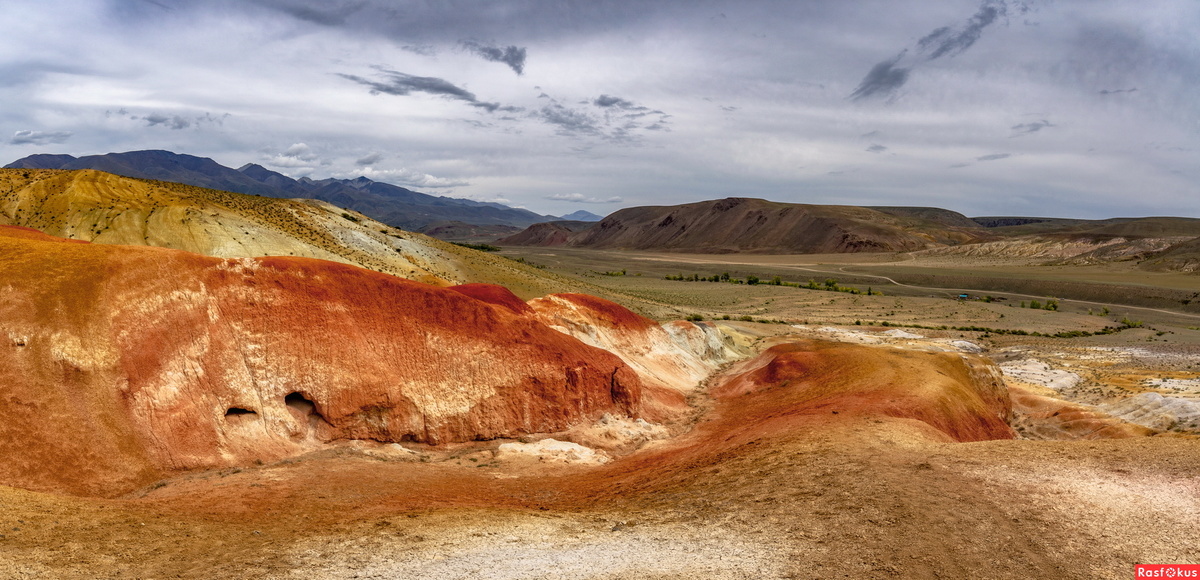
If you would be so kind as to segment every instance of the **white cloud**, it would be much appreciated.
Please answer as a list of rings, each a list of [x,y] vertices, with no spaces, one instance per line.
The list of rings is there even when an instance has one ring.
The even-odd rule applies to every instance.
[[[406,187],[431,189],[460,187],[470,185],[466,180],[437,177],[429,174],[404,168],[396,169],[378,169],[368,166],[344,172],[340,172],[336,177],[351,178],[363,176],[373,180],[389,183]]]
[[[604,204],[613,203],[623,203],[623,198],[616,196],[603,199],[584,195],[579,193],[570,193],[568,194],[552,194],[545,196],[545,199],[556,201],[564,201],[578,203]]]
[[[282,154],[282,156],[305,161],[312,161],[317,159],[317,157],[306,143],[295,143],[286,149]]]

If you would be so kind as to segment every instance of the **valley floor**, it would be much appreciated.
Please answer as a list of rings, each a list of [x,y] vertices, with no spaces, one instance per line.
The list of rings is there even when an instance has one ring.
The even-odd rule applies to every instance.
[[[1094,440],[1017,440],[958,443],[931,442],[917,421],[869,415],[766,412],[699,397],[696,421],[687,432],[600,467],[491,461],[496,442],[391,455],[371,446],[349,445],[269,465],[183,474],[119,499],[80,498],[0,487],[0,578],[422,578],[554,579],[693,578],[1131,578],[1136,563],[1200,563],[1200,442],[1193,429],[1169,428],[1153,436]],[[560,273],[579,276],[648,314],[666,318],[698,314],[708,319],[730,316],[729,328],[748,344],[811,335],[921,349],[888,329],[980,344],[997,362],[1035,360],[1077,377],[1067,386],[1008,379],[1045,395],[1096,407],[1153,389],[1146,379],[1200,380],[1200,322],[1182,313],[1151,313],[1113,302],[1106,315],[1079,303],[1055,312],[1017,307],[1016,302],[959,301],[876,286],[885,297],[793,288],[663,280],[666,274],[699,272],[767,275],[764,263],[672,261],[614,256],[560,258],[530,249],[520,255]],[[1147,323],[1114,334],[1065,339],[917,327],[974,326],[1047,332],[1094,331],[1135,315]]]

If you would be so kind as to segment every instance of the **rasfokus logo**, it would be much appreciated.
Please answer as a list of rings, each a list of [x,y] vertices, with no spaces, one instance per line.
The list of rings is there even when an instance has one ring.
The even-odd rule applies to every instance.
[[[1183,579],[1192,578],[1200,578],[1200,565],[1180,565],[1166,564],[1154,565],[1140,564],[1135,566],[1135,578],[1162,578],[1166,579],[1179,578]]]

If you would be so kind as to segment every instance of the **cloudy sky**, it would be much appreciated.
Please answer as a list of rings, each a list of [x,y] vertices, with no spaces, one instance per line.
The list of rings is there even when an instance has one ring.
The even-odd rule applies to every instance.
[[[602,215],[622,207],[743,196],[804,203],[940,206],[972,215],[1044,215],[1087,218],[1152,215],[1200,215],[1200,3],[1195,0],[782,0],[778,1],[626,0],[5,0],[0,50],[0,165],[33,153],[92,154],[155,148],[208,157],[235,168],[251,161],[295,177],[367,177],[435,194],[507,203],[558,216],[582,208]]]

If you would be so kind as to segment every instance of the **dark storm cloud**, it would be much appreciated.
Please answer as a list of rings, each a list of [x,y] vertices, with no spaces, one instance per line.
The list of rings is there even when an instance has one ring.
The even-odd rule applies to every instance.
[[[546,98],[550,102],[529,116],[555,127],[558,135],[577,137],[597,137],[613,143],[636,144],[642,139],[641,131],[670,131],[668,119],[672,116],[660,110],[654,110],[630,100],[606,94],[602,94],[594,99],[577,101],[585,108],[575,108],[564,104],[543,92],[538,98]],[[656,116],[648,125],[643,125],[645,117]],[[593,106],[599,109],[598,113],[588,107]]]
[[[399,96],[407,96],[415,92],[431,94],[465,102],[471,106],[493,112],[497,111],[516,112],[524,110],[520,107],[504,106],[498,103],[479,101],[474,94],[443,79],[434,77],[422,77],[377,67],[373,67],[388,78],[384,81],[376,81],[345,73],[336,73],[338,76],[369,87],[372,94],[382,93]]]
[[[21,130],[15,132],[9,144],[18,145],[30,144],[41,146],[52,144],[61,144],[68,140],[73,134],[72,132],[62,131],[49,132],[26,130]]]
[[[880,153],[889,149],[885,146],[877,144],[873,144],[866,148],[866,151],[874,153]]]
[[[402,50],[423,56],[437,56],[437,49],[431,45],[425,44],[420,44],[418,45],[405,45],[400,47]]]
[[[1011,157],[1011,154],[1005,153],[999,154],[991,154],[982,156],[975,159],[978,161],[991,161],[1005,159]]]
[[[371,88],[372,94],[382,93],[400,96],[406,96],[416,92],[420,92],[448,97],[473,103],[478,101],[474,94],[443,79],[434,77],[422,77],[376,67],[389,79],[385,82],[375,81],[350,74],[336,73],[342,77]]]
[[[882,62],[874,66],[850,96],[854,101],[878,94],[890,94],[905,84],[909,77],[910,69],[896,66],[898,62],[905,56],[905,52],[890,60]]]
[[[511,0],[503,2],[435,2],[412,0],[360,0],[328,6],[319,0],[252,0],[258,5],[296,18],[326,26],[342,27],[357,33],[384,37],[400,44],[430,43],[441,46],[456,44],[458,39],[489,39],[501,29],[514,38],[556,37],[566,39],[577,38],[581,34],[612,30],[624,26],[645,26],[660,19],[677,19],[680,12],[695,11],[695,4],[678,0],[648,3],[598,2],[592,0]],[[524,48],[501,46],[490,47],[480,44],[485,48],[497,48],[505,60],[498,61],[510,66],[519,60],[521,68],[524,64]]]
[[[549,124],[557,127],[560,134],[575,136],[580,135],[597,135],[601,133],[598,120],[585,112],[568,108],[558,103],[554,102],[543,107],[535,113],[535,117]]]
[[[908,81],[911,72],[917,64],[963,53],[977,42],[985,29],[1008,14],[1010,0],[984,0],[977,11],[960,30],[945,26],[936,29],[919,40],[916,45],[916,56],[909,57],[909,50],[905,49],[892,59],[876,64],[850,96],[853,101],[876,95],[891,95]],[[1021,13],[1028,12],[1028,7],[1023,3],[1013,3]],[[911,63],[901,66],[906,59]]]
[[[927,60],[933,60],[949,54],[959,54],[971,47],[980,37],[984,29],[992,24],[999,18],[1006,15],[1008,7],[1004,0],[985,0],[975,15],[970,18],[963,30],[955,31],[948,27],[939,28],[918,41],[918,47],[924,51],[928,51]]]
[[[1029,123],[1015,125],[1011,127],[1015,136],[1030,134],[1035,133],[1047,127],[1053,127],[1055,126],[1046,120],[1042,120]]]
[[[1132,93],[1137,91],[1138,89],[1135,87],[1128,89],[1119,89],[1111,90],[1107,89],[1099,91],[1099,94],[1104,95],[1124,93]]]
[[[326,26],[342,26],[346,24],[347,18],[367,6],[367,1],[349,2],[331,6],[327,3],[321,2],[262,0],[255,0],[256,3],[273,8],[290,15],[298,19]]]
[[[647,111],[647,107],[637,105],[634,103],[625,99],[605,94],[604,93],[591,102],[596,106],[603,108],[615,108],[624,110]]]
[[[147,127],[163,127],[175,130],[187,129],[194,126],[198,127],[208,124],[222,125],[224,120],[231,115],[227,114],[218,117],[208,113],[193,117],[187,117],[179,115],[168,115],[155,112],[144,115],[130,115],[126,109],[122,108],[115,113],[119,115],[129,115],[129,119],[137,121],[144,121]],[[106,110],[105,116],[110,118],[114,112]]]
[[[146,121],[147,126],[164,126],[174,130],[179,130],[187,128],[191,126],[191,121],[179,116],[169,116],[156,113],[151,114],[141,118],[142,120]]]
[[[361,166],[368,166],[373,165],[378,162],[382,160],[383,155],[379,153],[372,153],[355,161],[356,165]]]
[[[462,41],[462,45],[471,52],[489,61],[502,63],[507,65],[518,75],[523,75],[527,54],[526,48],[513,45],[503,47],[485,45],[474,41]]]

